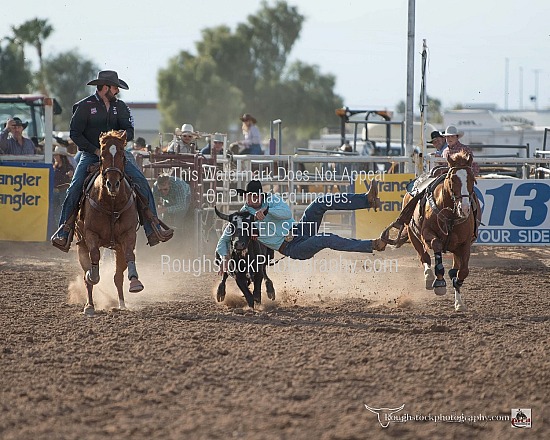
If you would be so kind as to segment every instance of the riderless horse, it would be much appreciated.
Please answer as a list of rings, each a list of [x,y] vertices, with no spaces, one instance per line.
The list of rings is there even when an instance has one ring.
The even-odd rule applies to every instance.
[[[126,135],[126,131],[110,131],[100,135],[100,158],[99,171],[85,187],[85,198],[77,220],[76,230],[79,261],[85,273],[84,278],[87,290],[88,298],[84,311],[86,316],[93,316],[95,312],[92,293],[93,287],[100,281],[99,264],[101,247],[113,249],[115,253],[116,267],[114,282],[117,289],[120,309],[126,309],[122,287],[124,272],[128,267],[129,292],[140,292],[144,287],[139,280],[136,268],[134,251],[136,242],[136,234],[138,223],[136,200],[132,189],[124,174]]]
[[[218,217],[229,222],[228,226],[231,230],[231,241],[230,256],[228,272],[225,272],[217,290],[217,302],[224,301],[226,291],[225,286],[228,275],[234,276],[237,284],[244,295],[249,307],[254,308],[254,304],[261,304],[261,285],[264,278],[268,299],[275,300],[275,291],[273,285],[267,274],[267,266],[274,256],[274,252],[256,239],[254,215],[246,211],[239,211],[229,214],[221,213],[215,206],[215,211]],[[254,286],[252,294],[248,286],[252,281]],[[269,208],[263,211],[267,215]],[[220,260],[218,254],[216,259]]]
[[[453,254],[453,268],[448,272],[454,286],[455,300],[455,310],[463,311],[467,310],[460,293],[460,289],[469,273],[468,267],[472,243],[477,239],[477,229],[481,216],[481,211],[474,190],[475,178],[472,168],[473,157],[465,151],[461,151],[448,158],[449,168],[443,168],[443,173],[429,181],[428,187],[422,190],[423,196],[419,197],[416,207],[408,204],[414,197],[408,193],[404,197],[403,210],[398,220],[384,231],[382,237],[387,243],[400,245],[405,241],[401,237],[401,231],[406,231],[424,266],[425,285],[427,289],[434,289],[435,294],[443,296],[446,292],[445,272],[441,253],[449,251]],[[388,240],[390,227],[402,226],[397,240]],[[435,277],[431,266],[430,249],[434,251],[435,265]]]

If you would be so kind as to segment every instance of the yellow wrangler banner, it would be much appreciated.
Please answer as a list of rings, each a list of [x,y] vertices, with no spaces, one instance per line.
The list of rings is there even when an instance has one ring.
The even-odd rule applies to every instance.
[[[3,162],[0,167],[0,240],[21,241],[44,241],[48,239],[48,221],[50,217],[49,203],[52,183],[52,166],[45,164],[27,164]]]
[[[382,202],[382,209],[375,213],[373,209],[355,211],[356,238],[365,239],[377,238],[387,226],[396,220],[401,210],[403,197],[406,191],[406,187],[409,182],[415,178],[415,174],[385,174],[377,177],[379,188],[379,196]],[[367,191],[370,186],[369,176],[363,175],[359,175],[355,182],[355,191],[358,193],[363,193]]]

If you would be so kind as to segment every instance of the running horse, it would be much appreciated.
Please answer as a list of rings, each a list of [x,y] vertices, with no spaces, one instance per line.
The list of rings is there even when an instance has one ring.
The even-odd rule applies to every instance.
[[[130,281],[129,292],[140,292],[144,287],[139,280],[136,268],[134,251],[136,243],[136,235],[138,220],[136,201],[133,191],[124,174],[125,160],[124,150],[126,143],[126,134],[124,130],[112,131],[100,135],[100,155],[99,172],[86,187],[86,194],[77,221],[76,230],[79,262],[85,273],[84,280],[87,289],[88,299],[83,311],[86,316],[93,316],[95,312],[93,300],[93,286],[100,281],[99,266],[101,247],[113,249],[115,253],[116,268],[114,282],[117,289],[120,309],[125,309],[123,290],[123,280],[124,272],[128,267],[128,277]]]
[[[444,173],[429,186],[423,198],[416,207],[410,221],[406,226],[409,238],[423,263],[426,289],[434,289],[435,294],[443,296],[446,292],[445,270],[443,264],[442,253],[448,251],[453,254],[453,268],[448,272],[453,284],[455,296],[455,311],[467,311],[459,290],[470,272],[468,267],[472,243],[477,239],[477,227],[480,221],[481,212],[477,198],[474,192],[475,177],[472,168],[473,157],[465,151],[459,151],[448,158],[449,169],[443,168]],[[431,266],[430,249],[434,251],[435,263],[435,277]],[[408,192],[403,201],[404,207],[412,197]]]

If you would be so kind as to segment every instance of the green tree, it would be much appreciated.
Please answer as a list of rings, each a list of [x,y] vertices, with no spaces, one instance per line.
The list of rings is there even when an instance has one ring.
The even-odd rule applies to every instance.
[[[428,95],[427,100],[427,107],[428,121],[433,124],[439,124],[443,123],[443,117],[441,105],[441,100],[432,97]]]
[[[159,73],[159,105],[163,118],[163,126],[173,130],[174,122],[195,122],[199,128],[212,127],[217,130],[226,130],[229,123],[238,123],[238,116],[245,112],[254,114],[265,137],[270,118],[282,118],[285,130],[290,129],[301,136],[308,136],[312,129],[334,121],[334,109],[342,105],[342,99],[333,93],[335,81],[333,75],[322,75],[317,67],[298,62],[288,67],[287,60],[292,48],[299,37],[304,17],[282,0],[271,7],[264,1],[256,14],[249,15],[245,23],[239,24],[233,33],[226,25],[203,30],[201,41],[196,44],[197,56],[184,52],[169,62],[169,66]]]
[[[159,93],[159,108],[162,118],[162,130],[167,131],[173,131],[175,127],[180,126],[184,123],[193,123],[196,129],[206,132],[225,130],[243,106],[241,91],[215,74],[215,63],[207,57],[198,58],[182,50],[178,56],[169,60],[168,68],[160,70],[158,75]]]
[[[38,80],[38,86],[41,91],[46,94],[47,92],[45,86],[43,74],[43,44],[53,31],[55,29],[49,24],[47,19],[34,18],[25,22],[18,27],[12,26],[12,31],[16,39],[24,44],[28,44],[34,47],[37,51],[39,63]]]
[[[30,90],[30,85],[32,81],[32,73],[30,69],[30,63],[25,60],[24,53],[21,47],[12,40],[7,39],[8,43],[3,46],[0,45],[0,93],[28,93]]]
[[[250,91],[255,89],[256,79],[254,71],[254,64],[247,48],[246,40],[240,35],[232,33],[230,29],[226,26],[220,26],[202,30],[202,40],[196,44],[198,57],[211,59],[214,64],[216,75],[228,82],[240,90],[246,90]]]
[[[400,100],[396,107],[396,112],[404,115],[406,111],[406,104],[404,100]]]
[[[289,53],[299,37],[305,17],[298,13],[297,7],[291,7],[284,1],[277,1],[273,7],[269,7],[265,0],[261,4],[261,9],[254,15],[249,15],[246,23],[238,25],[236,33],[243,42],[244,48],[248,49],[255,72],[255,76],[267,83],[280,78],[284,71]]]
[[[343,99],[334,93],[335,79],[333,75],[323,75],[320,71],[318,66],[310,65],[298,61],[289,66],[282,83],[284,92],[278,102],[277,111],[281,114],[292,114],[293,121],[290,125],[296,127],[296,140],[307,139],[319,133],[319,127],[336,124],[335,109],[343,106]]]
[[[57,54],[46,59],[43,66],[44,81],[51,94],[57,99],[63,110],[61,114],[56,116],[56,127],[67,131],[72,113],[72,105],[79,100],[89,94],[90,89],[85,85],[89,80],[94,77],[99,69],[93,61],[84,58],[75,50]]]
[[[442,107],[441,100],[432,97],[428,95],[427,100],[427,106],[426,110],[428,122],[435,124],[439,124],[443,122]],[[404,99],[397,104],[396,108],[396,112],[404,115],[406,111],[406,104]],[[419,99],[419,108],[421,108],[421,103]]]

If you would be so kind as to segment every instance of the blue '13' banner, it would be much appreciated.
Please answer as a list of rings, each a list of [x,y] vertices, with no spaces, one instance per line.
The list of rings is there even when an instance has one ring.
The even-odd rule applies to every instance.
[[[550,245],[550,181],[544,180],[522,180],[510,179],[488,180],[480,179],[475,189],[483,209],[482,224],[479,231],[478,244],[510,245]]]

